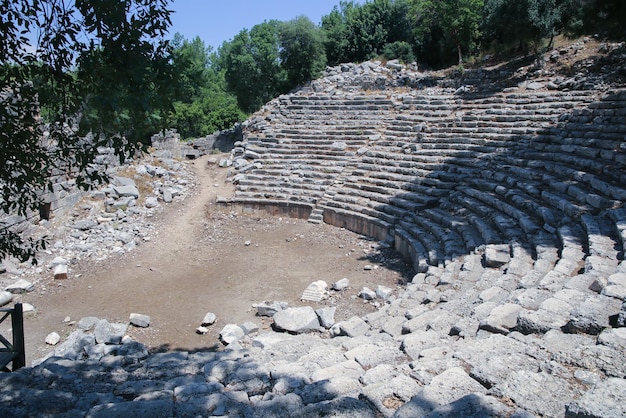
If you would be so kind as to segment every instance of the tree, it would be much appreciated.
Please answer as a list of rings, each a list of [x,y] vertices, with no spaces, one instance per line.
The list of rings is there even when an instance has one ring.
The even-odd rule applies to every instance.
[[[482,20],[483,0],[412,0],[411,12],[416,22],[415,36],[418,41],[425,44],[437,37],[438,32],[442,34],[445,41],[454,45],[457,53],[459,66],[463,63],[463,51],[471,51],[475,49],[481,36],[480,28]]]
[[[321,74],[326,64],[326,59],[321,30],[306,17],[302,16],[291,21],[282,23],[279,32],[281,67],[287,72],[287,90],[311,80]]]
[[[325,46],[329,64],[334,65],[343,62],[363,61],[383,53],[385,46],[397,42],[410,42],[412,27],[408,12],[408,4],[406,0],[374,0],[361,5],[351,2],[342,1],[339,8],[335,7],[330,14],[322,18],[322,27],[326,36]]]
[[[218,52],[219,56],[220,68],[225,71],[225,77],[228,89],[236,96],[240,108],[246,112],[254,112],[271,99],[278,95],[286,78],[286,73],[280,64],[278,34],[279,21],[274,20],[256,25],[249,31],[245,29],[241,31],[229,42],[225,42]]]
[[[174,37],[172,44],[172,57],[178,80],[177,85],[179,89],[177,97],[171,117],[171,127],[176,128],[183,138],[202,137],[217,131],[231,128],[235,123],[244,120],[246,115],[238,108],[236,98],[233,94],[227,92],[224,71],[220,71],[216,66],[217,56],[204,43],[198,36],[189,42],[178,32]]]
[[[556,26],[561,20],[561,8],[558,0],[521,0],[513,2],[504,0],[486,0],[484,22],[486,40],[502,44],[518,44],[521,49],[527,49],[527,44],[534,43],[536,48],[542,38],[549,37],[551,45]]]
[[[99,0],[93,1],[77,0],[73,2],[57,0],[0,0],[0,25],[3,35],[0,39],[0,147],[4,163],[0,168],[0,211],[26,217],[44,203],[44,192],[53,190],[49,174],[57,169],[78,170],[77,184],[87,188],[105,180],[107,175],[90,168],[99,146],[112,146],[121,161],[136,151],[147,147],[151,135],[164,126],[164,117],[171,108],[173,74],[169,58],[169,47],[164,37],[170,23],[169,0]],[[7,223],[0,226],[0,257],[14,256],[23,261],[34,258],[36,251],[44,245],[44,241],[23,240]]]

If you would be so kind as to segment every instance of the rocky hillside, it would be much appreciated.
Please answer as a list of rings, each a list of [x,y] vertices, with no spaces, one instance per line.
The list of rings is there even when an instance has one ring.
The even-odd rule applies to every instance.
[[[541,63],[466,71],[461,74],[425,73],[390,62],[353,64],[328,69],[325,77],[298,91],[274,100],[244,125],[244,139],[220,165],[231,166],[236,194],[218,199],[224,210],[294,216],[342,227],[373,237],[409,258],[417,274],[393,297],[384,288],[361,297],[376,300],[377,312],[336,323],[328,310],[270,304],[258,313],[273,317],[275,332],[262,332],[246,323],[223,329],[224,351],[149,353],[139,344],[124,337],[124,325],[87,318],[58,352],[40,365],[1,375],[0,416],[334,416],[455,417],[516,416],[620,417],[626,415],[626,265],[623,261],[626,244],[626,89],[624,83],[624,46],[581,42],[548,54]]]

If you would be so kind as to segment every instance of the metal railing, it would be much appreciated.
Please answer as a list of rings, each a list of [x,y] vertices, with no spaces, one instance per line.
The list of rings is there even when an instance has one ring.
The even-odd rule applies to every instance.
[[[10,316],[11,317],[12,337],[12,342],[0,334],[0,371],[14,371],[25,366],[25,350],[24,337],[23,314],[22,303],[16,303],[13,308],[0,308],[0,324]],[[9,363],[11,363],[11,368],[9,369]]]

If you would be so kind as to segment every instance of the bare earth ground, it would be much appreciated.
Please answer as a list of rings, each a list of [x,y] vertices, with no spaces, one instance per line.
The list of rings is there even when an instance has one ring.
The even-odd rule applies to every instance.
[[[286,301],[291,306],[338,306],[335,318],[339,321],[377,309],[356,296],[364,286],[374,289],[379,285],[394,287],[407,281],[412,275],[411,270],[394,251],[379,248],[378,243],[345,230],[325,225],[310,224],[306,220],[237,216],[217,211],[214,203],[216,195],[229,196],[233,190],[226,176],[226,170],[207,164],[208,156],[192,162],[196,178],[196,190],[182,203],[169,205],[156,221],[158,235],[150,241],[143,243],[134,251],[96,264],[84,261],[70,270],[70,280],[60,282],[49,280],[45,294],[34,292],[23,296],[23,300],[37,307],[37,313],[25,317],[27,363],[44,356],[51,348],[44,343],[46,335],[56,330],[64,339],[76,326],[63,321],[67,316],[74,322],[85,316],[94,316],[114,322],[127,322],[131,312],[149,315],[152,321],[150,327],[145,329],[130,327],[129,334],[155,351],[181,349],[193,351],[222,347],[217,336],[225,324],[251,321],[266,329],[271,326],[271,319],[255,317],[254,303],[265,301]],[[331,298],[319,304],[299,301],[303,291],[311,282],[322,279],[330,284],[343,278],[350,279],[350,288],[340,293],[331,292]],[[205,336],[194,333],[207,312],[215,313],[218,319]],[[372,266],[373,270],[365,270],[366,265]]]

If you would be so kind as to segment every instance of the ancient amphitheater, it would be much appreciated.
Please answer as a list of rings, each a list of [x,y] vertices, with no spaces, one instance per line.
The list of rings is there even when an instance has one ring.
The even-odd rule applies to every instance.
[[[626,240],[626,87],[603,73],[590,71],[569,77],[533,71],[475,70],[455,78],[439,78],[392,64],[367,63],[328,69],[325,78],[270,103],[244,125],[244,140],[237,143],[227,164],[234,166],[235,195],[218,199],[223,210],[297,217],[342,227],[388,243],[411,261],[417,275],[375,313],[332,325],[327,339],[316,334],[261,333],[220,352],[147,354],[140,348],[127,348],[95,360],[49,359],[40,366],[1,376],[0,415],[11,416],[300,416],[479,417],[492,416],[617,417],[626,415],[626,263],[622,262]]]

